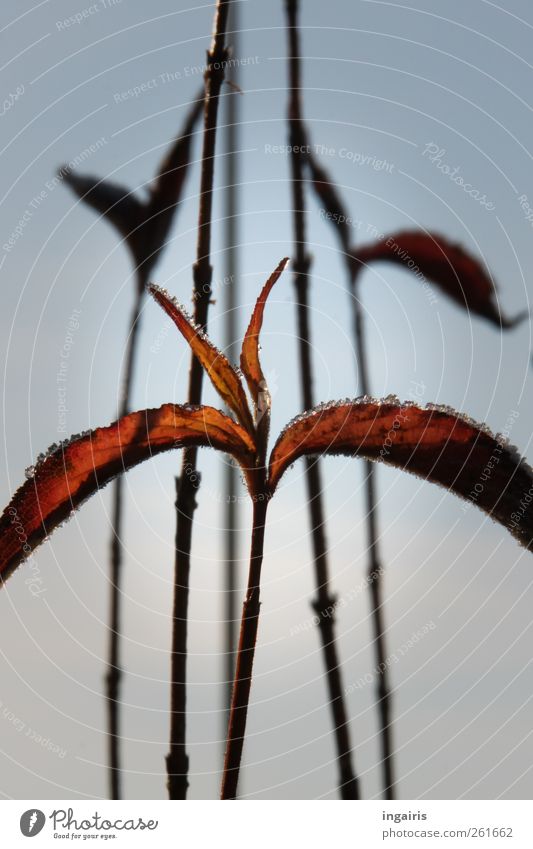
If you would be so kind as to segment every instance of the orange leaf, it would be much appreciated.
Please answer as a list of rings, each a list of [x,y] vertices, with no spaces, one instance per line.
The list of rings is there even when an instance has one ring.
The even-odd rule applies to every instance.
[[[254,445],[245,430],[218,410],[210,407],[192,407],[167,404],[157,409],[150,409],[128,414],[108,427],[99,428],[58,447],[32,470],[32,475],[15,494],[0,518],[0,579],[5,580],[17,565],[35,549],[60,523],[69,518],[73,510],[117,475],[161,452],[189,445],[208,446],[232,454],[245,470],[253,465]]]
[[[420,408],[409,402],[402,405],[398,400],[378,402],[364,398],[354,401],[322,406],[310,411],[289,424],[274,446],[270,459],[269,482],[272,493],[286,469],[299,457],[312,454],[339,454],[362,457],[387,463],[441,485],[479,507],[504,526],[526,547],[533,551],[533,482],[533,471],[502,438],[494,437],[483,427],[445,408]]]
[[[240,359],[241,369],[247,382],[252,397],[257,408],[260,404],[261,393],[267,389],[266,384],[259,357],[259,340],[265,306],[270,292],[286,267],[289,260],[286,256],[278,265],[264,286],[258,298],[247,330],[243,342]]]
[[[481,263],[457,244],[453,244],[441,236],[417,231],[402,231],[355,251],[353,257],[362,264],[383,260],[395,263],[413,271],[417,276],[421,275],[434,283],[451,298],[464,308],[503,328],[510,328],[514,326],[526,316],[527,312],[521,313],[513,319],[508,319],[502,316],[498,305],[495,286]]]
[[[251,414],[239,374],[224,355],[216,348],[202,331],[196,327],[184,308],[169,296],[167,292],[150,283],[148,289],[158,303],[170,317],[178,328],[190,346],[193,352],[205,370],[221,398],[236,415],[241,424],[253,435],[255,431]]]

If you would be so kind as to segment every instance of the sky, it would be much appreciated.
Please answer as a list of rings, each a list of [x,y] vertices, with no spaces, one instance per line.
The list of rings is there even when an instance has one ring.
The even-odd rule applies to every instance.
[[[2,57],[0,256],[2,398],[1,501],[5,505],[39,453],[67,435],[114,420],[133,288],[131,259],[111,228],[53,178],[59,165],[84,156],[78,171],[114,180],[143,194],[199,89],[212,26],[214,5],[176,2],[21,0],[0,10]],[[450,2],[440,9],[430,2],[334,1],[302,4],[303,107],[317,155],[343,191],[357,245],[408,227],[440,233],[478,255],[497,281],[500,307],[509,316],[530,308],[533,259],[532,76],[533,11],[526,0]],[[398,795],[402,798],[531,798],[533,791],[531,720],[533,575],[528,555],[498,524],[430,484],[381,465],[377,471],[387,650],[390,657]],[[21,567],[0,592],[0,794],[5,798],[106,798],[105,684],[111,489],[103,489]],[[310,605],[314,587],[302,463],[290,471],[270,509],[263,573],[261,620],[240,792],[245,799],[336,798],[336,773],[322,657]],[[403,269],[378,264],[361,277],[360,295],[366,319],[372,393],[450,405],[502,432],[511,420],[511,441],[531,460],[533,387],[530,322],[503,334],[432,290],[433,298]],[[128,472],[123,600],[124,793],[127,798],[164,798],[168,720],[174,521],[174,483],[181,457],[174,451]],[[241,0],[229,40],[239,61],[239,225],[238,326],[241,335],[261,285],[283,256],[293,253],[286,115],[287,50],[283,4]],[[338,458],[322,462],[333,590],[342,601],[336,623],[355,759],[364,798],[380,798],[380,775],[375,663],[366,572],[363,467],[358,460]],[[188,734],[191,764],[191,799],[217,797],[224,745],[223,551],[225,458],[201,452],[202,489],[196,519],[191,583]],[[316,402],[360,394],[345,275],[337,244],[311,193],[306,194],[309,249],[312,254],[311,319]],[[185,401],[189,356],[185,344],[154,302],[145,300],[133,408]],[[300,411],[294,288],[287,271],[271,296],[265,318],[261,357],[273,394],[272,433]],[[198,207],[200,136],[196,135],[191,171],[166,251],[153,274],[153,280],[189,304]],[[222,128],[216,155],[213,254],[215,302],[208,318],[210,335],[222,348],[231,342],[224,337],[227,260],[223,238],[226,147]],[[251,514],[244,489],[239,494],[239,585],[244,590]],[[66,414],[60,418],[56,375],[66,371]],[[449,173],[462,176],[475,190],[469,195]],[[222,98],[221,127],[227,122],[228,87]]]

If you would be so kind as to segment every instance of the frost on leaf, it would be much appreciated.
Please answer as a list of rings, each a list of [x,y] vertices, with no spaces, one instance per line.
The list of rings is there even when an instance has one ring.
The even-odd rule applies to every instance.
[[[211,407],[190,407],[168,404],[156,409],[150,409],[128,414],[108,427],[97,429],[61,445],[32,468],[32,474],[15,494],[0,518],[0,579],[5,580],[17,565],[24,559],[85,500],[119,474],[161,452],[190,445],[207,446],[229,453],[239,462],[245,473],[253,465],[254,445],[247,432],[227,416]]]
[[[500,312],[494,283],[480,261],[467,252],[460,246],[451,242],[439,235],[417,231],[404,231],[385,237],[379,241],[362,247],[354,252],[353,257],[362,266],[372,262],[385,261],[394,263],[435,284],[448,296],[465,309],[482,317],[499,327],[512,328],[526,316],[527,312],[522,313],[512,319],[505,318]]]
[[[289,262],[286,256],[278,265],[264,286],[258,298],[248,327],[243,342],[240,359],[242,372],[246,380],[255,405],[259,409],[264,400],[265,393],[268,393],[268,386],[260,364],[259,349],[259,342],[265,306],[270,292]]]
[[[235,414],[243,426],[253,435],[254,427],[252,418],[240,376],[224,354],[215,347],[204,333],[194,324],[181,305],[167,295],[165,291],[150,283],[149,290],[154,298],[172,320],[184,337],[209,377],[220,397]]]
[[[411,403],[402,405],[394,401],[372,402],[362,401],[341,402],[313,410],[299,417],[284,430],[272,450],[269,467],[269,485],[273,492],[285,471],[298,457],[323,454],[357,456],[386,463],[440,485],[482,509],[511,532],[522,545],[533,551],[533,472],[524,460],[500,438],[493,436],[487,428],[464,418],[450,409],[423,409]]]

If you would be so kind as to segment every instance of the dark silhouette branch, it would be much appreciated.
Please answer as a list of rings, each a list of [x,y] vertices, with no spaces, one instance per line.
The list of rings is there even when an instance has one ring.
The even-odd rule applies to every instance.
[[[325,660],[329,696],[333,720],[339,775],[339,791],[343,799],[359,799],[358,783],[352,763],[352,754],[347,716],[336,642],[334,618],[330,615],[334,602],[329,589],[329,570],[320,467],[316,460],[306,458],[306,478],[317,594],[313,606],[319,618],[319,628]],[[306,250],[304,184],[305,140],[300,104],[301,90],[300,55],[297,0],[286,0],[287,23],[289,44],[289,137],[291,168],[293,219],[295,254],[293,261],[294,280],[298,302],[297,311],[301,388],[303,408],[307,410],[313,406],[313,381],[308,297],[310,258]]]
[[[110,793],[113,800],[121,799],[120,724],[119,710],[120,688],[122,673],[120,658],[121,615],[120,594],[123,550],[122,539],[124,478],[121,474],[114,482],[112,507],[111,568],[111,584],[109,624],[110,630],[108,657],[108,671],[106,677],[106,690],[108,717],[108,751],[110,775]],[[120,397],[119,416],[124,416],[129,410],[130,400],[135,368],[135,361],[140,324],[140,318],[145,289],[145,280],[138,279],[134,304],[130,320],[126,351],[124,374]],[[142,272],[138,271],[138,278],[142,276]]]
[[[371,595],[371,606],[376,664],[378,671],[378,706],[380,718],[381,761],[382,767],[385,799],[394,800],[393,748],[391,722],[391,696],[389,686],[387,666],[387,654],[384,633],[382,589],[382,568],[379,556],[377,518],[376,471],[374,464],[365,459],[365,496],[368,558],[367,577]],[[358,275],[362,267],[354,258],[347,212],[337,189],[324,168],[317,164],[304,128],[301,135],[305,137],[306,163],[314,189],[330,218],[340,243],[346,271],[352,311],[353,331],[360,387],[363,395],[370,395],[369,372],[364,316],[358,290]]]
[[[171,714],[170,749],[166,759],[170,799],[186,799],[188,785],[188,757],[186,747],[186,678],[189,581],[194,511],[196,507],[196,496],[200,483],[200,475],[197,469],[197,447],[184,449],[180,476],[176,482],[176,502],[177,520],[171,668]],[[207,55],[205,78],[204,134],[201,164],[201,177],[197,251],[196,261],[193,267],[194,321],[204,330],[207,325],[208,310],[211,297],[212,269],[210,260],[212,209],[217,119],[221,87],[224,81],[228,52],[224,45],[230,0],[218,0],[216,8],[213,40]],[[189,375],[188,402],[195,405],[201,402],[203,382],[203,370],[197,358],[192,354]]]
[[[383,787],[385,799],[393,801],[395,797],[394,782],[392,731],[391,726],[391,699],[383,618],[382,577],[383,570],[380,559],[379,551],[377,520],[376,469],[372,462],[365,460],[365,497],[368,559],[367,578],[371,595],[371,609],[374,638],[376,667],[378,671],[378,686],[377,690],[380,721],[381,760],[383,777]],[[345,255],[348,269],[353,315],[354,332],[361,389],[363,395],[370,395],[364,315],[361,306],[357,285],[357,270],[351,262],[349,256]]]
[[[135,298],[126,345],[125,362],[119,400],[119,414],[122,418],[129,410],[139,333],[142,304],[149,275],[165,247],[185,181],[189,163],[194,128],[203,107],[203,96],[193,101],[186,118],[183,130],[166,152],[155,179],[150,186],[147,200],[142,200],[123,186],[97,177],[80,175],[64,165],[58,172],[74,193],[112,224],[119,233],[130,251],[137,270],[136,277]],[[121,799],[120,774],[120,725],[119,720],[120,688],[122,673],[120,666],[120,633],[121,619],[120,600],[123,550],[122,533],[124,502],[122,477],[117,477],[113,490],[110,554],[110,631],[108,657],[108,671],[106,675],[110,793],[112,799]]]
[[[221,793],[221,799],[226,800],[236,798],[240,767],[243,749],[257,635],[260,606],[260,579],[263,554],[264,538],[268,499],[259,495],[254,498],[250,562],[247,592],[244,601],[234,683],[233,688]]]
[[[238,169],[239,93],[233,90],[227,98],[226,120],[225,183],[225,237],[227,261],[227,284],[225,288],[225,334],[226,352],[232,361],[237,359],[233,351],[237,335],[237,326],[238,246],[239,242],[238,225]],[[237,644],[237,592],[238,548],[237,542],[238,520],[237,496],[239,481],[238,471],[227,457],[225,468],[225,482],[224,489],[226,496],[224,523],[225,534],[224,579],[225,603],[224,607],[225,635],[224,641],[227,712],[224,716],[224,735],[228,724]],[[233,54],[237,53],[238,4],[231,7],[230,24],[233,35]],[[236,83],[235,67],[232,72],[231,82]]]

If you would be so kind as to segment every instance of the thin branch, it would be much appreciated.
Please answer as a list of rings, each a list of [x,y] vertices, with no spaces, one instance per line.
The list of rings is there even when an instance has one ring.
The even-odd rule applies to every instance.
[[[225,339],[227,355],[234,361],[233,351],[237,334],[237,322],[236,318],[238,275],[238,171],[239,167],[238,150],[239,95],[234,91],[227,97],[226,122],[226,139],[225,238],[227,257],[227,284],[225,288]],[[237,540],[238,521],[237,498],[239,478],[237,470],[228,457],[225,468],[225,484],[224,489],[227,499],[225,507],[225,563],[224,567],[225,589],[225,679],[227,683],[227,713],[225,717],[224,734],[227,727],[231,702],[232,684],[235,668],[235,657],[237,641],[237,588],[238,551]],[[230,20],[233,37],[233,53],[237,54],[238,4],[234,4],[231,9]],[[235,68],[230,82],[236,83]]]
[[[243,749],[257,635],[260,606],[260,579],[263,554],[265,526],[268,503],[267,497],[255,496],[253,504],[253,519],[249,575],[247,591],[243,609],[229,724],[221,793],[221,799],[227,800],[236,798],[240,767]]]
[[[125,364],[119,400],[119,416],[125,415],[129,409],[142,303],[149,274],[164,249],[184,184],[190,157],[193,129],[203,106],[203,91],[201,97],[194,100],[188,112],[182,134],[178,135],[166,153],[146,200],[141,200],[133,193],[125,191],[124,187],[96,177],[74,173],[65,165],[57,172],[74,193],[106,219],[117,229],[132,255],[136,268],[136,294],[126,346]],[[119,703],[122,672],[120,668],[120,598],[123,548],[122,543],[122,522],[124,505],[122,477],[118,477],[114,486],[112,508],[112,531],[110,547],[110,578],[111,584],[110,607],[110,632],[106,680],[110,789],[111,798],[120,799]]]
[[[333,719],[339,775],[339,788],[342,799],[359,799],[358,783],[352,763],[352,754],[347,716],[336,643],[334,619],[329,614],[335,605],[329,589],[329,571],[320,467],[316,461],[306,458],[306,477],[317,593],[313,606],[319,618],[319,629],[323,647],[329,695]],[[289,44],[289,85],[290,89],[289,120],[289,143],[291,147],[291,169],[293,200],[293,221],[295,245],[295,256],[293,261],[294,277],[298,303],[297,313],[301,385],[301,391],[304,409],[313,407],[313,381],[308,297],[310,260],[306,247],[303,159],[304,137],[300,104],[301,82],[297,0],[286,0],[287,21]]]
[[[184,449],[180,478],[176,480],[176,501],[177,521],[171,669],[171,713],[170,750],[166,759],[170,799],[186,799],[188,785],[188,757],[186,749],[186,679],[188,603],[190,566],[194,511],[196,507],[196,496],[200,483],[200,476],[197,470],[197,447]],[[206,328],[211,293],[212,269],[210,261],[212,207],[217,119],[220,91],[224,81],[227,51],[224,45],[230,0],[218,0],[216,8],[213,41],[207,55],[207,65],[205,73],[205,103],[197,250],[196,262],[193,267],[194,320],[202,328]],[[202,395],[203,370],[198,360],[192,354],[189,377],[188,400],[190,404],[200,404]]]
[[[121,631],[120,602],[120,592],[122,572],[122,557],[123,551],[122,538],[123,500],[124,476],[119,475],[114,483],[111,524],[112,528],[111,549],[110,633],[108,653],[108,671],[106,677],[106,690],[108,717],[108,751],[110,776],[110,797],[114,800],[121,799],[121,783],[119,701],[122,673],[119,648]],[[125,361],[123,384],[121,390],[119,413],[120,418],[129,411],[131,391],[133,383],[137,342],[139,337],[140,317],[145,288],[144,280],[138,280],[134,304],[130,321]]]
[[[378,704],[380,719],[381,759],[385,799],[394,800],[393,750],[391,722],[391,698],[388,680],[387,655],[384,634],[382,588],[381,576],[383,571],[380,560],[378,546],[376,481],[374,464],[365,460],[365,488],[368,564],[367,579],[370,586],[376,662],[376,666],[379,671]],[[361,391],[365,395],[370,395],[368,359],[364,317],[358,290],[358,277],[361,267],[353,258],[350,227],[347,223],[349,217],[337,188],[323,167],[316,162],[303,125],[301,134],[305,137],[306,163],[309,170],[313,187],[330,218],[340,243],[346,268],[353,322],[353,330]]]
[[[378,706],[380,718],[381,759],[385,800],[394,800],[395,796],[394,783],[393,752],[391,721],[391,698],[387,660],[387,652],[384,633],[382,587],[381,577],[383,572],[379,554],[379,536],[377,525],[376,469],[373,463],[365,460],[365,496],[367,531],[367,547],[368,555],[367,580],[370,588],[374,637],[376,667],[378,671]],[[349,256],[345,254],[350,284],[354,331],[362,394],[370,395],[368,372],[368,361],[364,317],[357,287],[357,271]]]

